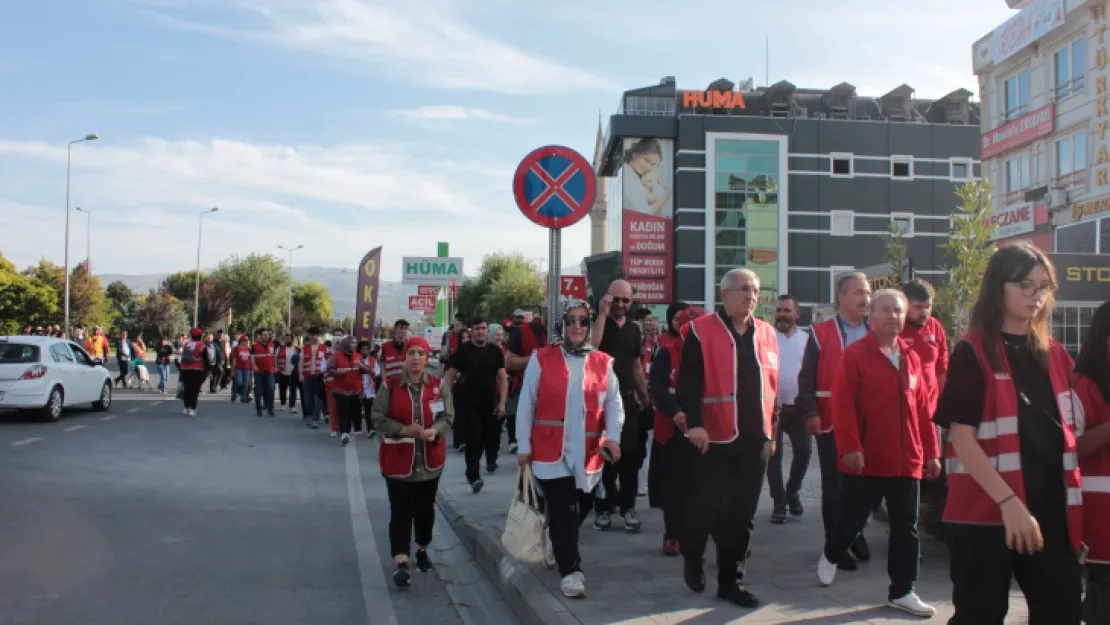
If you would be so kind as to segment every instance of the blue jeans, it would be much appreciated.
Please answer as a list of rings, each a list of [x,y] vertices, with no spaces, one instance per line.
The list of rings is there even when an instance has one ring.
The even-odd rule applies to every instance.
[[[165,393],[168,378],[170,374],[170,364],[158,363],[158,369],[160,378],[158,386],[158,390],[163,393]]]
[[[247,369],[235,369],[232,398],[239,397],[245,404],[249,391],[249,385],[251,372]]]
[[[273,413],[274,409],[275,373],[255,373],[255,401],[256,411],[261,414],[264,406],[269,413]]]

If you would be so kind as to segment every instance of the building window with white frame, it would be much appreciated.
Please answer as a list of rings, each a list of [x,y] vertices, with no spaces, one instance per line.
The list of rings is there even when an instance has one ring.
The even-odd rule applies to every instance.
[[[971,159],[966,159],[952,158],[950,165],[950,179],[956,181],[965,181],[972,178],[972,169],[973,163]]]
[[[1004,81],[1004,102],[1005,120],[1011,120],[1028,112],[1030,99],[1030,70],[1023,70]]]
[[[1029,154],[1025,153],[1009,159],[1005,162],[1005,188],[1007,193],[1015,193],[1027,189],[1030,183],[1030,158]]]
[[[1055,93],[1057,101],[1064,99],[1075,93],[1082,92],[1085,84],[1085,39],[1081,37],[1077,40],[1055,52]]]
[[[1056,176],[1054,183],[1055,188],[1066,188],[1086,182],[1087,155],[1087,131],[1081,131],[1071,136],[1060,139],[1056,143],[1056,152],[1055,156]]]

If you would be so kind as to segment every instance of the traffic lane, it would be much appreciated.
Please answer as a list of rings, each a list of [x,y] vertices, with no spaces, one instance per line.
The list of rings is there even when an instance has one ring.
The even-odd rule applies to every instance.
[[[125,414],[132,413],[151,405],[172,401],[172,396],[129,390],[116,390],[113,395],[113,403],[109,410],[101,412],[92,409],[90,405],[82,404],[65,410],[59,422],[44,421],[35,411],[0,409],[0,445],[14,445],[29,444],[28,438],[37,439],[90,427],[100,422],[111,421]]]
[[[257,419],[246,407],[208,400],[197,419],[183,417],[172,402],[143,410],[70,437],[54,437],[0,456],[0,501],[10,502],[0,520],[0,623],[120,623],[367,623],[360,572],[352,534],[352,519],[343,452],[325,433],[303,429],[295,417]],[[418,576],[410,597],[411,609],[398,608],[399,623],[458,623],[443,589],[427,576]],[[380,553],[388,554],[387,515],[374,494],[385,489],[366,480],[375,543]],[[383,559],[379,562],[382,578],[391,568]],[[383,590],[382,608],[391,603]]]

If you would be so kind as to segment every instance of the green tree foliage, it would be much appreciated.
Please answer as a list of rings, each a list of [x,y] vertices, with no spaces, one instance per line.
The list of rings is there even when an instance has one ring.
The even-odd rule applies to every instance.
[[[115,330],[130,330],[135,324],[135,315],[137,310],[138,298],[132,289],[121,281],[116,281],[109,284],[105,292],[106,300],[112,320],[112,325]]]
[[[200,278],[199,303],[200,313],[198,327],[206,330],[215,327],[226,317],[231,309],[231,293],[227,288],[217,284],[214,276],[201,271]],[[171,296],[180,302],[186,313],[188,323],[195,323],[193,313],[193,303],[196,296],[196,271],[190,270],[171,274],[163,281],[159,290],[161,294]]]
[[[543,282],[533,266],[522,254],[493,254],[484,257],[480,276],[475,280],[469,280],[458,289],[456,295],[456,309],[468,316],[480,314],[495,322],[509,316],[514,309],[523,307],[534,308],[539,306],[544,298]]]
[[[88,272],[87,263],[81,262],[70,271],[70,327],[91,327],[97,325],[108,326],[112,316],[104,294],[104,290],[99,280]],[[59,313],[55,323],[61,322],[64,315],[65,283],[65,268],[43,259],[36,265],[24,270],[24,275],[38,280],[54,289],[57,295],[57,305]]]
[[[34,278],[18,273],[14,265],[0,254],[0,335],[18,334],[26,325],[37,326],[55,322],[59,313],[57,292],[53,288]]]
[[[945,250],[946,256],[951,262],[949,283],[938,291],[935,307],[937,316],[944,324],[947,331],[951,337],[959,337],[967,330],[971,310],[978,297],[987,265],[996,248],[991,238],[995,228],[991,220],[992,214],[991,198],[993,188],[989,181],[976,180],[957,187],[956,194],[962,202],[952,216],[952,226],[949,237],[940,247]]]
[[[905,276],[909,262],[908,257],[909,247],[904,238],[904,230],[892,221],[886,234],[881,235],[884,245],[883,261],[891,264],[892,268],[892,273],[901,276]]]
[[[228,292],[236,327],[248,329],[279,325],[284,319],[287,307],[287,291],[289,279],[284,263],[272,255],[251,254],[245,257],[234,255],[221,263],[213,275],[215,288]]]
[[[333,309],[332,299],[326,287],[318,282],[309,281],[301,283],[294,283],[292,287],[293,325],[294,331],[303,333],[309,326],[324,324],[332,319]]]
[[[186,331],[188,322],[184,307],[181,302],[172,296],[153,291],[149,294],[138,299],[134,320],[136,328],[136,334],[140,334],[152,340],[163,337],[172,337]]]

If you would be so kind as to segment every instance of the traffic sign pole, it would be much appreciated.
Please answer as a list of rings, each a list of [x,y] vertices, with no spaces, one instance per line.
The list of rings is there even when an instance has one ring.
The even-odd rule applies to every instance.
[[[560,275],[561,239],[561,228],[551,228],[549,238],[548,298],[548,309],[547,326],[550,337],[549,344],[560,344],[562,336],[556,332],[556,323],[563,311],[560,310],[560,289],[561,279]]]

